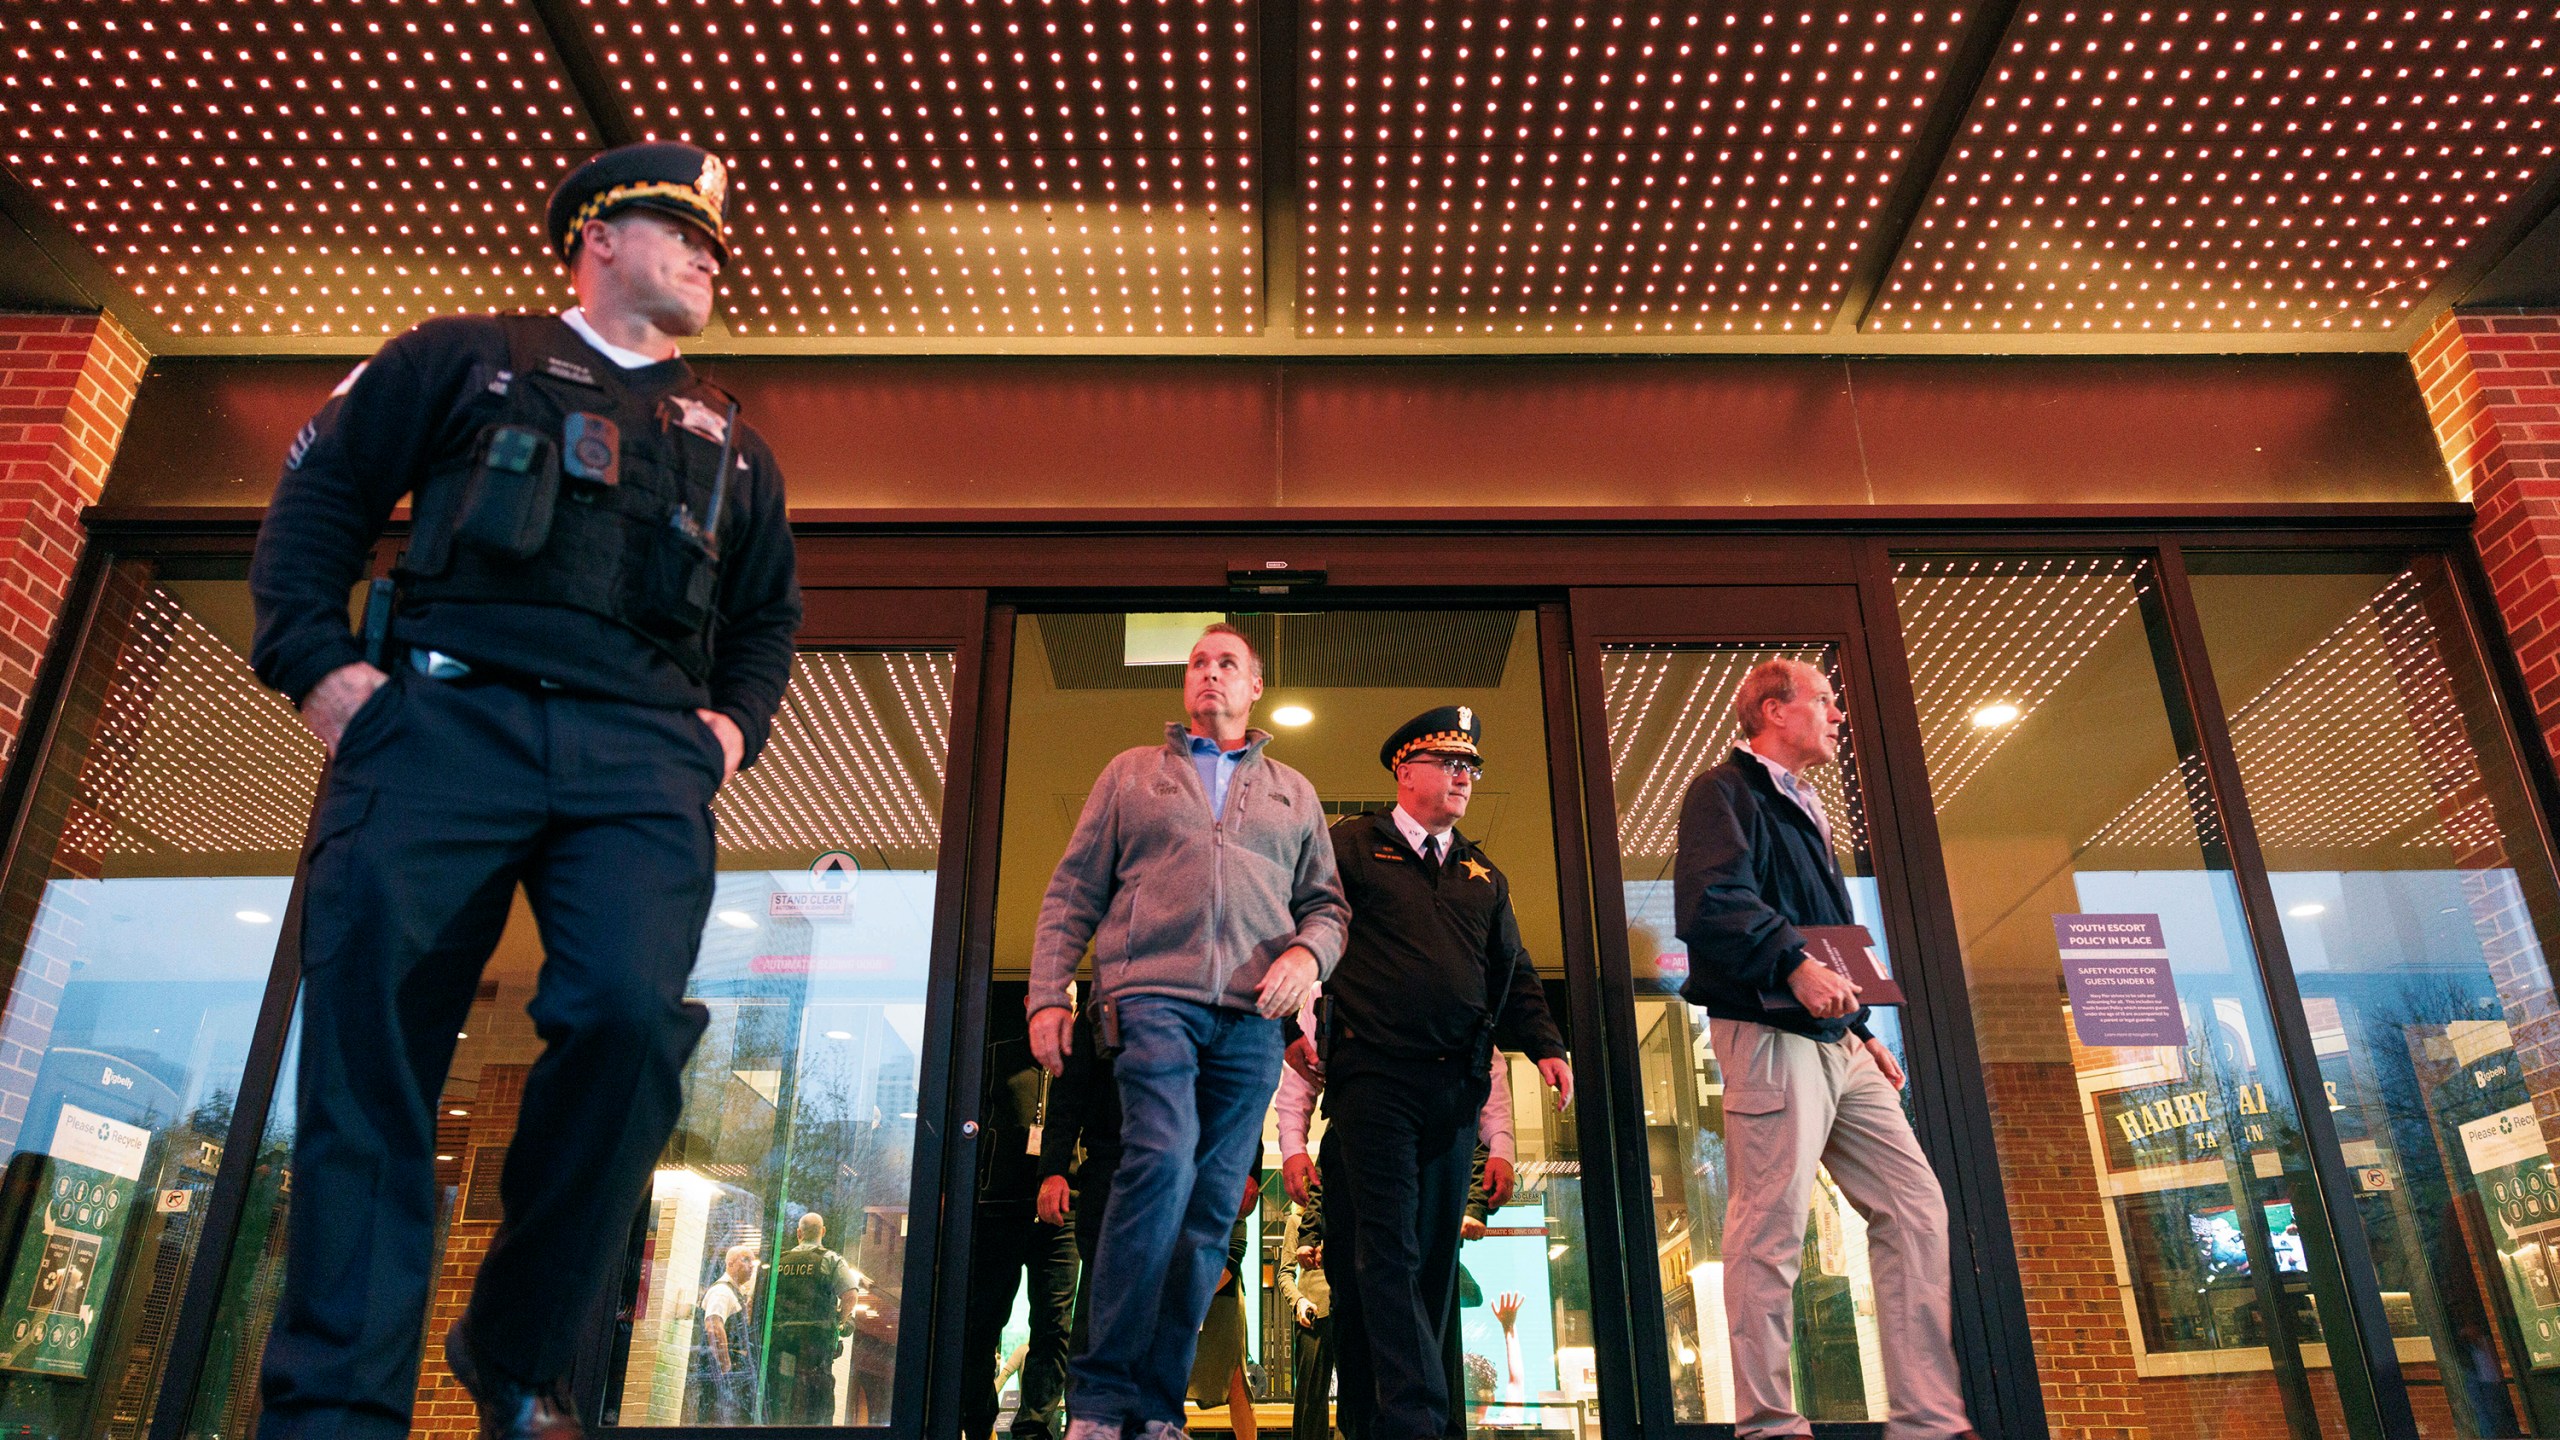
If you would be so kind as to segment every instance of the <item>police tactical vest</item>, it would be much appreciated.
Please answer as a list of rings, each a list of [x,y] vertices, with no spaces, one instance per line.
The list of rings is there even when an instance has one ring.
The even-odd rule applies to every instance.
[[[695,377],[654,403],[636,395],[566,323],[551,315],[501,315],[509,368],[464,403],[475,427],[468,448],[443,458],[417,490],[413,539],[397,573],[402,605],[440,601],[559,605],[619,622],[647,640],[699,683],[710,673],[719,567],[716,533],[705,534],[718,470],[727,463],[734,492],[740,463],[730,439],[736,404],[725,392]]]
[[[778,1258],[774,1273],[774,1322],[776,1331],[821,1329],[831,1338],[836,1332],[840,1271],[844,1262],[837,1253],[819,1245],[796,1245]]]

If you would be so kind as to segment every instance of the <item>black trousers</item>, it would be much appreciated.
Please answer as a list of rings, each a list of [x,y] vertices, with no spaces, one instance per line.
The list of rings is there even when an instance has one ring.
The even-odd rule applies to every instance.
[[[1328,1314],[1297,1328],[1293,1386],[1292,1440],[1329,1440],[1333,1432],[1331,1391],[1336,1368],[1334,1319]]]
[[[1116,1158],[1098,1161],[1089,1153],[1077,1176],[1072,1215],[1073,1240],[1080,1262],[1073,1312],[1069,1333],[1070,1355],[1082,1352],[1086,1344],[1089,1318],[1092,1305],[1093,1264],[1116,1167]]]
[[[794,1334],[778,1327],[772,1354],[772,1370],[767,1389],[770,1411],[767,1424],[829,1426],[837,1424],[834,1364],[845,1344],[829,1325]]]
[[[1064,1429],[1055,1421],[1065,1395],[1073,1308],[1079,1288],[1081,1238],[1073,1221],[1057,1227],[1041,1223],[1028,1203],[1000,1203],[980,1206],[976,1218],[964,1339],[966,1411],[963,1416],[964,1436],[990,1437],[1001,1406],[995,1377],[1000,1365],[999,1348],[1017,1284],[1028,1274],[1030,1337],[1021,1376],[1021,1402],[1009,1433],[1024,1440],[1054,1440]]]
[[[546,953],[529,1011],[546,1048],[529,1071],[500,1186],[504,1222],[480,1270],[464,1321],[482,1365],[529,1385],[563,1377],[619,1263],[654,1164],[680,1113],[682,1069],[708,1018],[683,996],[713,892],[712,799],[722,768],[716,740],[694,714],[499,685],[455,686],[398,669],[349,722],[314,821],[302,911],[302,1006],[285,1290],[263,1360],[264,1438],[406,1435],[433,1272],[435,1113],[460,1030],[521,883]]]
[[[1487,1075],[1463,1057],[1448,1061],[1407,1061],[1343,1054],[1340,1046],[1328,1065],[1326,1104],[1329,1124],[1321,1158],[1326,1227],[1325,1268],[1331,1289],[1343,1431],[1359,1440],[1407,1440],[1464,1433],[1451,1387],[1448,1347],[1456,1316],[1458,1247]]]

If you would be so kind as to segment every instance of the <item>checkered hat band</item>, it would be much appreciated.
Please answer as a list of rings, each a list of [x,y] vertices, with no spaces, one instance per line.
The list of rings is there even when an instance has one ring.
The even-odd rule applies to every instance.
[[[672,199],[699,213],[717,236],[723,226],[718,211],[695,185],[672,182],[639,182],[607,189],[590,198],[576,213],[567,228],[564,246],[573,243],[588,222],[597,218],[608,208],[643,199]]]
[[[1408,742],[1396,752],[1394,764],[1402,764],[1419,752],[1430,751],[1456,753],[1472,756],[1479,754],[1476,744],[1465,731],[1444,731],[1424,735]]]

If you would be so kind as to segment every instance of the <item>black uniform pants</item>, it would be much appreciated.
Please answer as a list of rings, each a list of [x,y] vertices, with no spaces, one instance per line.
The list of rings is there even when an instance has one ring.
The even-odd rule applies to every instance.
[[[1455,1318],[1459,1232],[1471,1179],[1478,1115],[1488,1087],[1485,1070],[1464,1058],[1415,1062],[1338,1054],[1329,1062],[1326,1101],[1329,1126],[1323,1147],[1327,1278],[1331,1288],[1344,1432],[1364,1440],[1412,1440],[1455,1433],[1447,1348]]]
[[[1292,1440],[1330,1440],[1334,1428],[1331,1417],[1333,1384],[1336,1366],[1334,1320],[1329,1313],[1297,1328],[1293,1385]]]
[[[777,1325],[774,1344],[772,1374],[767,1387],[770,1409],[768,1423],[779,1425],[833,1426],[837,1424],[835,1365],[845,1346],[832,1325],[784,1328]]]
[[[406,1435],[434,1268],[436,1110],[458,1036],[521,883],[546,953],[529,1012],[546,1047],[525,1078],[516,1133],[501,1175],[502,1226],[481,1268],[464,1321],[482,1367],[533,1385],[564,1375],[620,1259],[650,1174],[681,1109],[680,1072],[708,1017],[683,995],[713,891],[714,843],[708,805],[721,777],[718,741],[693,713],[493,684],[458,686],[397,669],[347,726],[316,815],[304,883],[300,1041],[285,1291],[263,1359],[264,1438]]]
[[[1080,1273],[1080,1238],[1072,1219],[1059,1227],[1042,1223],[1027,1203],[981,1205],[976,1218],[964,1343],[967,1406],[962,1433],[973,1438],[990,1436],[1000,1409],[997,1375],[1002,1331],[1010,1315],[1016,1284],[1028,1275],[1030,1339],[1021,1375],[1021,1401],[1009,1433],[1024,1440],[1052,1440],[1064,1430],[1055,1420],[1065,1395],[1071,1326]]]
[[[1072,1214],[1073,1237],[1080,1263],[1069,1335],[1070,1355],[1082,1352],[1086,1344],[1093,1296],[1094,1259],[1116,1169],[1116,1154],[1103,1158],[1089,1153],[1077,1173]]]

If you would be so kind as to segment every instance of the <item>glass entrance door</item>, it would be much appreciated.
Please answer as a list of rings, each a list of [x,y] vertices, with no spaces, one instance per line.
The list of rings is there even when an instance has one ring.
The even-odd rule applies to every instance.
[[[1226,610],[1028,612],[995,621],[1009,650],[1000,815],[987,830],[997,873],[985,896],[991,937],[964,983],[983,1017],[978,1035],[963,1035],[959,1117],[976,1143],[956,1156],[951,1227],[966,1237],[944,1249],[949,1384],[961,1432],[1054,1433],[1060,1373],[1078,1308],[1091,1302],[1091,1262],[1117,1151],[1117,1114],[1089,1102],[1101,1071],[1046,1080],[1030,1058],[1024,1005],[1041,906],[1098,775],[1124,749],[1165,743],[1167,722],[1183,722],[1183,664],[1207,624],[1233,624],[1261,659],[1264,690],[1252,722],[1272,732],[1266,755],[1308,777],[1330,825],[1367,825],[1398,802],[1395,777],[1380,763],[1380,745],[1413,715],[1444,705],[1467,705],[1480,720],[1485,769],[1458,827],[1506,876],[1521,934],[1568,1046],[1580,1050],[1565,950],[1579,899],[1565,888],[1551,756],[1570,742],[1551,731],[1556,691],[1539,612],[1520,609],[1337,609],[1280,614]],[[1502,1120],[1489,1107],[1477,1174],[1508,1173],[1508,1195],[1478,1189],[1458,1254],[1452,1426],[1474,1434],[1594,1437],[1604,1433],[1595,1331],[1617,1322],[1596,1301],[1580,1125],[1586,1102],[1559,1110],[1527,1057],[1498,1054]],[[1231,1266],[1201,1334],[1183,1421],[1192,1435],[1328,1433],[1338,1417],[1320,1188],[1300,1201],[1284,1185],[1291,1154],[1324,1151],[1330,1120],[1320,1096],[1288,1121],[1279,1097],[1264,1118],[1254,1189],[1241,1197]],[[1041,1193],[1051,1176],[1074,1206],[1064,1227],[1041,1220]]]
[[[1693,965],[1674,901],[1683,802],[1701,775],[1734,755],[1739,738],[1734,701],[1745,676],[1767,659],[1802,661],[1829,679],[1848,715],[1838,762],[1809,772],[1857,921],[1869,930],[1884,966],[1899,973],[1913,946],[1902,890],[1888,857],[1898,856],[1888,799],[1878,776],[1870,681],[1855,586],[1842,585],[1575,591],[1572,600],[1574,669],[1579,693],[1601,984],[1613,1057],[1613,1107],[1630,1309],[1634,1390],[1651,1426],[1729,1426],[1736,1420],[1722,1235],[1730,1184],[1725,1138],[1726,1058],[1716,1054],[1706,1011],[1681,996]],[[1792,1350],[1796,1407],[1816,1424],[1880,1424],[1887,1414],[1880,1325],[1868,1227],[1826,1171],[1818,1175],[1805,1224]],[[1918,1069],[1897,1009],[1876,1008],[1871,1028],[1909,1068]],[[1914,1076],[1905,1109],[1934,1076]]]

